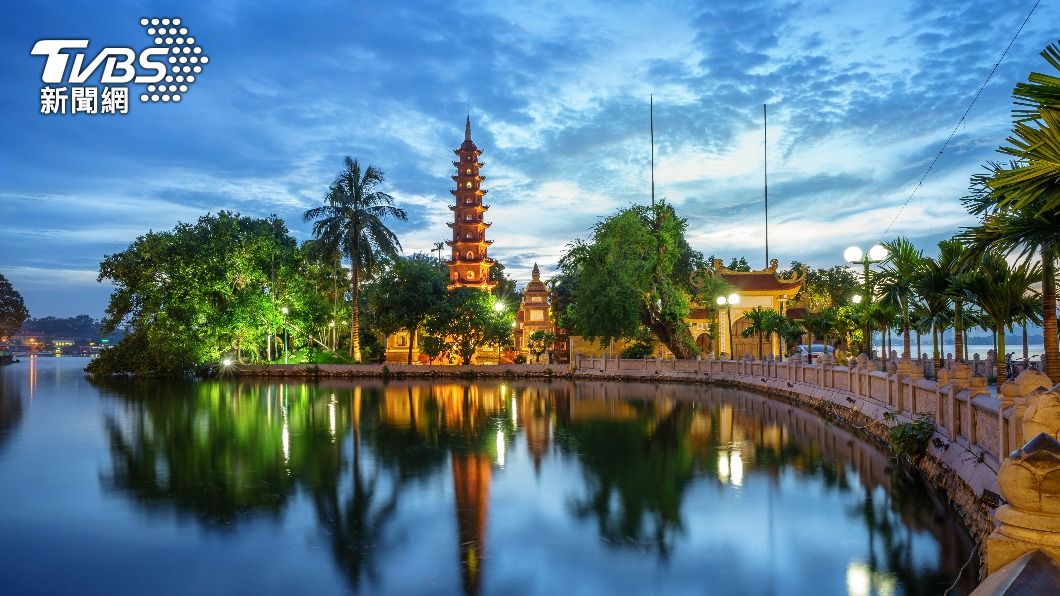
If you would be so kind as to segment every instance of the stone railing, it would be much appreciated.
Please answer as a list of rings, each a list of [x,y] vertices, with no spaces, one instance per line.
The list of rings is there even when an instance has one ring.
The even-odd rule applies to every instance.
[[[982,538],[989,534],[984,567],[988,574],[1043,574],[1043,566],[1060,564],[1060,385],[1053,387],[1048,377],[1031,368],[1003,385],[995,397],[988,388],[984,371],[974,371],[969,363],[946,361],[933,380],[924,379],[925,363],[905,357],[888,362],[887,371],[880,371],[863,355],[845,365],[835,365],[827,355],[813,364],[805,364],[797,357],[793,361],[617,359],[577,357],[576,374],[596,377],[730,383],[789,396],[808,402],[838,406],[888,426],[913,420],[919,414],[931,414],[936,431],[927,451],[942,471],[934,481],[948,491],[955,504],[965,513],[971,530]],[[991,582],[1001,581],[992,575],[976,593],[992,593]],[[955,486],[938,479],[954,476],[961,481]]]

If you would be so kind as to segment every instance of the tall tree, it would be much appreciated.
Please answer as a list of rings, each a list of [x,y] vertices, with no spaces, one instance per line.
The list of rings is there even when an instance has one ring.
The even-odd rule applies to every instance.
[[[350,260],[350,344],[351,356],[356,363],[361,361],[359,306],[360,281],[377,273],[382,260],[398,258],[401,248],[398,238],[383,221],[390,218],[402,221],[407,220],[407,213],[394,205],[393,197],[377,189],[384,181],[384,172],[370,165],[362,171],[359,162],[347,156],[344,160],[344,167],[328,190],[325,204],[305,211],[303,217],[305,221],[313,221],[313,236],[326,247],[335,247]]]
[[[431,335],[442,338],[449,342],[453,352],[459,356],[462,364],[469,365],[476,350],[484,345],[509,345],[512,340],[512,324],[514,320],[511,309],[498,309],[496,299],[488,293],[472,288],[460,287],[448,292],[448,299],[439,305],[432,314],[427,324],[427,328]]]
[[[577,241],[560,261],[561,271],[571,283],[570,300],[560,318],[561,325],[591,340],[600,339],[606,342],[615,339],[634,337],[642,326],[646,327],[678,358],[691,358],[698,352],[686,322],[690,308],[690,297],[694,291],[691,273],[702,267],[702,256],[689,247],[684,235],[687,223],[677,216],[672,206],[664,201],[652,206],[631,206],[599,222],[594,226],[592,239],[588,242]]]
[[[422,254],[417,254],[410,257],[399,258],[365,289],[366,301],[373,326],[385,336],[404,329],[409,332],[408,364],[412,364],[412,357],[418,333],[434,310],[447,299],[448,278],[437,266],[435,259]]]
[[[910,354],[910,315],[911,303],[916,295],[916,286],[922,273],[923,265],[923,256],[921,251],[917,250],[907,238],[900,237],[883,244],[889,253],[878,278],[881,294],[881,301],[895,304],[902,314],[903,354]]]
[[[202,217],[194,224],[179,224],[170,232],[151,232],[136,239],[124,252],[106,256],[100,265],[99,281],[110,280],[115,285],[100,330],[107,334],[122,326],[132,327],[132,333],[89,365],[89,372],[105,374],[123,373],[150,376],[182,375],[231,351],[259,353],[261,340],[284,323],[306,330],[318,324],[321,313],[326,315],[327,305],[313,305],[314,296],[304,278],[303,261],[293,238],[279,218],[256,219],[227,212]]]
[[[1036,72],[1030,74],[1028,82],[1017,84],[1013,92],[1018,107],[1014,112],[1017,121],[1006,146],[1002,146],[999,151],[1017,160],[1008,166],[989,164],[990,174],[973,177],[973,193],[965,199],[969,211],[983,217],[980,227],[968,230],[966,234],[980,251],[993,247],[1009,252],[1020,252],[1020,259],[1039,257],[1042,268],[1042,308],[1046,372],[1054,382],[1060,379],[1060,346],[1056,312],[1057,261],[1060,257],[1060,132],[1060,77]],[[1060,72],[1060,42],[1047,46],[1041,54],[1053,69]]]
[[[976,263],[976,268],[967,281],[967,288],[977,304],[990,318],[998,342],[995,360],[997,369],[997,386],[1004,384],[1006,374],[1005,361],[1005,332],[1012,322],[1027,314],[1027,295],[1034,293],[1032,286],[1040,282],[1042,273],[1039,264],[1026,261],[1011,267],[1000,253],[988,251]]]
[[[25,320],[29,317],[29,313],[20,294],[4,276],[0,273],[0,337],[5,337],[14,333],[19,330]]]
[[[759,306],[757,306],[743,313],[743,317],[751,324],[740,333],[743,337],[748,338],[757,336],[758,342],[758,352],[757,356],[760,361],[763,355],[763,336],[767,331],[772,329],[772,317],[776,312]]]

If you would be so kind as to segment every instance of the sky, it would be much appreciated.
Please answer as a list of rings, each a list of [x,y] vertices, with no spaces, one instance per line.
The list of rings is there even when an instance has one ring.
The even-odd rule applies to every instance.
[[[650,201],[649,95],[654,97],[655,189],[687,219],[690,244],[707,255],[746,258],[764,267],[763,148],[769,160],[769,257],[824,267],[842,263],[842,249],[906,235],[925,250],[975,221],[961,207],[970,177],[993,159],[1011,127],[1011,88],[1033,71],[1049,69],[1038,53],[1060,37],[1060,0],[1042,0],[914,199],[901,209],[1027,15],[1035,0],[720,1],[403,2],[229,0],[199,3],[62,1],[3,2],[0,18],[0,270],[22,294],[33,316],[102,315],[111,287],[97,281],[98,263],[142,234],[223,210],[283,218],[298,240],[312,237],[301,212],[321,203],[346,154],[385,171],[387,190],[410,217],[393,225],[406,253],[425,252],[449,236],[453,154],[470,112],[475,142],[484,153],[491,255],[523,284],[536,261],[547,278],[570,241],[587,237],[594,222],[626,205]],[[180,18],[208,60],[179,103],[139,102],[144,84],[127,83],[133,96],[127,115],[41,115],[43,58],[29,52],[40,39],[88,39],[87,62],[103,47],[152,47],[140,18]],[[763,147],[762,104],[768,104],[768,143]],[[102,86],[97,72],[84,85]]]

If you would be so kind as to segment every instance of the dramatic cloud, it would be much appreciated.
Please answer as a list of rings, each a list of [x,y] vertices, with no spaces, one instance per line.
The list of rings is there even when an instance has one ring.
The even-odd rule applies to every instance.
[[[959,205],[970,175],[990,158],[1010,127],[1011,87],[1045,65],[1037,53],[1056,38],[1057,3],[1042,3],[912,203],[896,215],[1030,9],[1034,0],[990,4],[946,1],[527,2],[204,2],[179,13],[210,56],[210,65],[179,105],[135,104],[127,117],[40,116],[41,59],[28,51],[41,38],[89,38],[93,47],[143,44],[140,16],[167,16],[171,3],[99,3],[78,1],[4,4],[0,52],[0,134],[6,140],[0,151],[0,268],[23,292],[34,315],[102,313],[108,289],[95,282],[97,262],[141,234],[223,209],[283,217],[299,238],[309,238],[300,213],[320,200],[346,154],[380,167],[388,174],[387,188],[410,212],[409,222],[397,225],[406,252],[427,251],[448,236],[452,148],[459,144],[469,104],[476,142],[485,152],[492,254],[525,282],[534,261],[548,274],[570,240],[585,236],[598,217],[649,197],[648,95],[655,101],[656,191],[688,218],[693,246],[707,254],[763,259],[762,174],[762,103],[769,103],[770,256],[823,266],[838,263],[843,247],[905,233],[925,248],[973,221]]]

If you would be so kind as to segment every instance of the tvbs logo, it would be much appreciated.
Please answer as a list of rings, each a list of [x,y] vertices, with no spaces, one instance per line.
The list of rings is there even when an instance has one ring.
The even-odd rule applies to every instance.
[[[196,40],[178,18],[141,18],[140,23],[155,45],[138,51],[127,47],[106,47],[91,56],[87,53],[89,39],[46,39],[38,41],[31,50],[31,54],[46,57],[41,77],[44,84],[40,97],[42,114],[128,114],[129,98],[129,83],[145,86],[139,95],[140,102],[180,102],[209,60]],[[101,86],[84,86],[86,82],[98,73]]]

